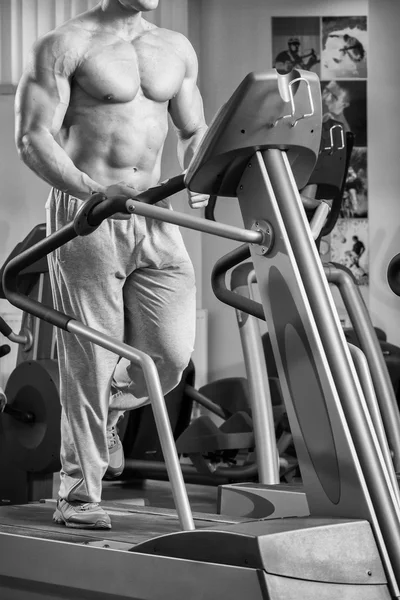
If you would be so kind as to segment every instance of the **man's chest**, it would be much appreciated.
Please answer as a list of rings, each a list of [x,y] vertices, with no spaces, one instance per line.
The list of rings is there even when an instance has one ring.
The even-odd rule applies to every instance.
[[[158,102],[167,102],[180,90],[185,73],[185,65],[181,58],[177,56],[172,46],[168,44],[158,43],[135,42],[131,43],[122,41],[112,44],[97,44],[86,52],[75,75],[75,80],[86,93],[100,101],[107,102],[129,102],[135,99],[140,90],[148,99]]]

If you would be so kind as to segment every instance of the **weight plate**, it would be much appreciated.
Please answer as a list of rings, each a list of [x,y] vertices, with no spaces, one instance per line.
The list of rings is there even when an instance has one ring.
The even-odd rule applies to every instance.
[[[60,469],[60,429],[61,409],[59,395],[59,375],[57,361],[48,359],[33,361],[27,361],[19,364],[13,371],[8,380],[5,392],[10,406],[14,409],[31,413],[35,416],[33,423],[24,423],[5,413],[1,416],[5,438],[5,451],[10,462],[23,470],[30,472],[51,473]]]

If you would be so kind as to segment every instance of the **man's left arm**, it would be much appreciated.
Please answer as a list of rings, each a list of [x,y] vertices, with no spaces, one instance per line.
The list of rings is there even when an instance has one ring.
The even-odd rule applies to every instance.
[[[169,106],[169,111],[178,136],[178,160],[183,170],[187,169],[196,150],[207,129],[204,114],[202,98],[197,84],[198,66],[197,58],[194,50],[189,41],[181,35],[179,39],[178,51],[185,63],[186,71],[181,87],[177,94],[171,100]],[[209,196],[204,194],[188,191],[189,197],[189,203],[192,208],[200,208],[206,206],[208,202]]]

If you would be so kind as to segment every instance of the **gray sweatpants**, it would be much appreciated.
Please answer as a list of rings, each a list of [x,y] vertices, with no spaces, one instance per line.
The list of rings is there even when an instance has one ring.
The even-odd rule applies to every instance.
[[[158,370],[164,395],[177,385],[193,351],[195,328],[195,285],[193,268],[177,226],[135,215],[128,220],[107,220],[92,234],[72,240],[49,257],[49,266],[55,307],[93,328],[127,343],[153,357]],[[58,329],[57,334],[58,359],[60,367],[60,395],[62,407],[61,430],[61,483],[59,493],[60,498],[98,503],[101,499],[102,479],[108,465],[108,453],[106,428],[116,423],[122,411],[133,409],[149,402],[143,372],[133,364],[124,369],[121,362],[113,379],[118,359],[116,355],[84,339]],[[73,219],[83,201],[53,189],[46,204],[48,235]],[[160,206],[168,206],[168,201],[163,201]],[[115,393],[110,395],[111,383]]]

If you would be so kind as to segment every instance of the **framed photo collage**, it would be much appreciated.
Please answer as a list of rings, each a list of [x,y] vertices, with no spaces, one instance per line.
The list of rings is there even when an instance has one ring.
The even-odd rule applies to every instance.
[[[367,16],[349,17],[272,17],[272,48],[273,66],[281,72],[288,72],[293,68],[308,70],[316,73],[320,77],[323,113],[323,121],[333,119],[342,123],[345,131],[350,131],[356,136],[348,173],[340,216],[332,233],[322,241],[320,249],[323,260],[338,262],[348,267],[361,285],[368,285],[369,274],[368,259],[368,200],[367,77],[368,41]]]

